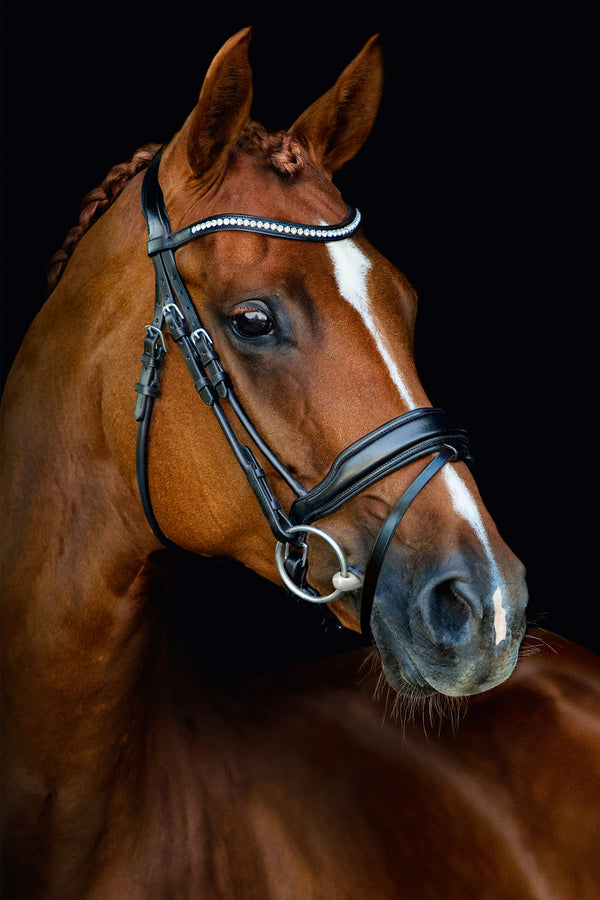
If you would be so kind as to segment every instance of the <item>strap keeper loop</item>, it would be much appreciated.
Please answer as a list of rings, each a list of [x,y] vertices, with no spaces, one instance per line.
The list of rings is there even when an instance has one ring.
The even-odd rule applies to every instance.
[[[212,385],[209,379],[201,373],[198,378],[194,381],[195,387],[203,402],[208,406],[213,406],[216,399],[216,396]]]
[[[135,389],[138,394],[155,398],[159,397],[161,394],[160,388],[157,386],[146,385],[139,382],[135,384]]]

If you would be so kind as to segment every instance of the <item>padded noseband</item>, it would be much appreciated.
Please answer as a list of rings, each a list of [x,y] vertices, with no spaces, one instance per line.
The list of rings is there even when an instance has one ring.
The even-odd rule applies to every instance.
[[[294,502],[289,516],[294,524],[307,524],[331,514],[349,499],[388,474],[449,444],[454,448],[457,458],[471,458],[467,434],[454,415],[441,409],[429,408],[419,408],[390,421],[355,442],[339,454],[325,477],[320,483]]]

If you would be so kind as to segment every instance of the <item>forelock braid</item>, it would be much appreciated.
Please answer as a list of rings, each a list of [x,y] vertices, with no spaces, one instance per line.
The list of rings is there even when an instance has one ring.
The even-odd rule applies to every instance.
[[[239,142],[240,149],[250,150],[254,149],[264,153],[272,166],[282,175],[292,179],[302,171],[306,162],[306,150],[297,139],[288,133],[283,131],[268,133],[260,123],[250,120],[246,125]]]

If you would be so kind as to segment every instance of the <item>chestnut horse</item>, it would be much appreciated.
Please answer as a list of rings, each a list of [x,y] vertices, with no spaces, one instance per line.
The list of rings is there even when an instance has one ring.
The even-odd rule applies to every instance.
[[[599,818],[589,798],[598,786],[598,667],[594,658],[554,638],[553,649],[522,661],[511,679],[524,631],[526,596],[522,567],[499,537],[466,466],[469,443],[451,416],[430,407],[412,361],[415,295],[405,279],[370,246],[330,179],[366,139],[378,107],[382,79],[379,43],[372,39],[330,90],[282,134],[268,134],[249,118],[252,92],[248,56],[248,30],[227,41],[208,71],[197,106],[169,144],[145,149],[111,177],[111,203],[96,193],[97,221],[76,230],[52,271],[54,289],[24,342],[7,383],[3,405],[3,721],[4,895],[52,898],[507,898],[596,896],[598,866],[592,845]],[[376,651],[360,651],[236,684],[207,684],[165,623],[164,596],[171,558],[162,544],[206,557],[227,556],[310,600],[327,602],[343,626],[372,633]],[[359,667],[375,652],[391,689],[412,699],[477,695],[457,734],[385,716],[386,690]]]

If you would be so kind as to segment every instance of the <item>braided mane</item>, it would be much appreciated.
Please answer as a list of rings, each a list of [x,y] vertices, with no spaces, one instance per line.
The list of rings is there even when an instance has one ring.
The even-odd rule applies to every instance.
[[[148,143],[136,150],[128,162],[118,164],[112,168],[98,187],[86,194],[81,204],[78,224],[70,229],[60,249],[50,258],[47,269],[47,289],[49,294],[54,290],[75,248],[83,235],[117,198],[131,178],[147,167],[162,147],[160,144]],[[306,154],[301,144],[290,135],[284,132],[268,133],[258,122],[250,121],[245,125],[236,148],[244,152],[258,152],[264,154],[278,173],[284,177],[293,178],[303,169],[306,161]]]
[[[162,145],[149,143],[136,150],[128,162],[116,165],[110,170],[99,186],[85,195],[81,204],[78,224],[70,229],[60,249],[50,258],[47,269],[47,290],[49,294],[54,290],[75,248],[83,235],[116,199],[133,176],[147,167],[160,149]]]

